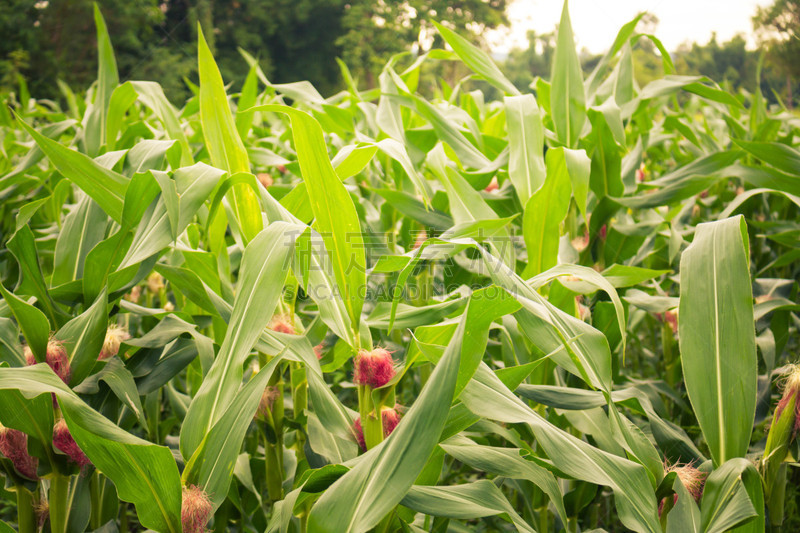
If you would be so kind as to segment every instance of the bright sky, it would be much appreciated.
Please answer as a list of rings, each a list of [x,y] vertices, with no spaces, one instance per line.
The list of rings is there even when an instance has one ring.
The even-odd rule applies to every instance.
[[[659,21],[655,34],[670,52],[686,41],[708,42],[712,32],[716,32],[719,43],[726,41],[738,32],[752,33],[751,19],[758,5],[768,5],[772,0],[570,0],[569,5],[570,15],[579,50],[585,48],[594,53],[601,53],[611,45],[620,27],[635,17],[638,12],[647,11],[657,16]],[[494,53],[506,53],[512,48],[527,48],[526,32],[531,29],[539,33],[551,32],[559,21],[562,7],[561,0],[510,0],[507,11],[511,29],[491,31],[485,36]]]

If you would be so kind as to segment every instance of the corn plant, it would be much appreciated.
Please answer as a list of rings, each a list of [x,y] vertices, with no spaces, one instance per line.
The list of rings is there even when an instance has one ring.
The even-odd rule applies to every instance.
[[[800,254],[800,118],[790,110],[768,106],[760,92],[732,94],[706,78],[679,76],[661,42],[629,21],[588,76],[581,70],[565,1],[550,81],[539,79],[524,93],[510,83],[488,55],[444,23],[435,26],[449,47],[416,57],[396,56],[384,67],[377,89],[362,90],[340,63],[348,89],[325,99],[310,83],[272,84],[248,52],[241,55],[252,67],[239,92],[230,95],[201,32],[198,44],[199,85],[178,110],[154,81],[119,81],[111,39],[97,8],[98,79],[83,95],[61,85],[66,104],[7,95],[13,106],[1,109],[0,206],[0,461],[6,484],[0,496],[0,532],[264,532],[627,531],[648,532],[797,531],[800,386],[797,367]],[[633,48],[647,39],[659,50],[665,76],[640,87],[634,79]],[[430,75],[445,62],[460,62],[470,74],[454,86]]]

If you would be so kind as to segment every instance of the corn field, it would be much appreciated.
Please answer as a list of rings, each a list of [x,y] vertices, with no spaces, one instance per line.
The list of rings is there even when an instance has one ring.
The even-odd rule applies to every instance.
[[[707,78],[679,76],[658,37],[636,32],[638,18],[625,25],[590,75],[581,70],[565,2],[550,81],[539,79],[522,93],[484,53],[445,24],[436,27],[449,47],[416,57],[398,55],[384,67],[375,89],[361,90],[340,62],[349,89],[324,99],[309,82],[273,84],[244,50],[241,58],[252,66],[240,92],[230,92],[201,33],[198,46],[199,83],[179,110],[155,81],[120,81],[110,34],[97,7],[98,77],[85,94],[61,84],[65,105],[16,93],[0,111],[0,438],[0,533],[255,532],[666,532],[794,532],[800,530],[800,369],[798,359],[800,252],[800,114],[768,103],[760,92],[733,94]],[[640,87],[635,81],[632,49],[647,40],[660,50],[665,76]],[[470,74],[453,86],[442,79],[423,92],[424,69],[453,61]]]

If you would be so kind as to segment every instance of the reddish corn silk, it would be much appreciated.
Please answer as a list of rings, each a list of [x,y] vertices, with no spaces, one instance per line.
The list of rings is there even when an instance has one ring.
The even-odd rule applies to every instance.
[[[394,408],[383,407],[381,414],[384,438],[387,438],[395,429],[399,423],[401,416]],[[353,427],[358,444],[362,451],[366,451],[366,444],[360,416],[355,422]]]
[[[315,346],[314,346],[313,350],[318,360],[322,358],[323,356],[323,344],[321,343]]]
[[[392,433],[399,423],[400,419],[400,416],[396,410],[391,408],[382,408],[382,423],[383,427],[384,437],[388,437]]]
[[[667,472],[676,472],[677,476],[698,504],[702,497],[707,474],[697,469],[691,464],[680,465],[676,464],[667,468]]]
[[[353,427],[357,442],[359,447],[362,451],[366,451],[366,446],[364,434],[360,416],[355,422]]]
[[[66,351],[62,344],[56,340],[52,339],[47,343],[46,354],[46,362],[64,383],[68,384],[71,376],[71,371],[69,363],[69,359]],[[33,365],[37,363],[34,355],[28,346],[25,346],[24,353],[27,365]]]
[[[183,488],[181,513],[182,529],[183,533],[204,533],[213,511],[213,505],[207,494],[199,487],[191,485]]]
[[[82,467],[88,466],[91,462],[77,444],[72,436],[64,419],[59,419],[56,423],[53,429],[53,447],[68,456],[71,461]]]
[[[0,452],[13,463],[14,467],[19,473],[28,478],[34,480],[38,479],[37,471],[38,465],[38,459],[30,455],[27,450],[27,445],[28,435],[18,430],[0,426]]]
[[[259,182],[264,188],[268,188],[273,185],[274,181],[271,175],[267,173],[258,173],[257,178]]]
[[[702,498],[706,478],[707,474],[697,469],[691,463],[682,465],[678,464],[666,466],[667,473],[671,472],[675,472],[684,486],[698,504]],[[660,517],[662,515],[667,499],[663,498],[659,504],[658,511]],[[678,494],[673,494],[673,506],[678,502]]]
[[[263,392],[257,411],[257,416],[267,417],[270,413],[275,401],[280,396],[280,391],[278,387],[272,386],[267,386]]]
[[[387,350],[383,348],[376,348],[371,351],[364,350],[360,350],[355,359],[355,364],[354,383],[361,385],[367,385],[373,388],[378,388],[383,386],[389,382],[395,375],[394,363],[391,353]]]
[[[296,334],[295,328],[288,316],[282,315],[275,315],[272,319],[268,327],[272,330],[280,333],[289,334]]]
[[[35,356],[29,346],[25,344],[23,351],[24,356],[27,366],[35,365],[37,362]]]
[[[645,170],[646,172],[646,167],[644,162],[643,161],[638,169],[637,167],[635,174],[635,178],[637,183],[641,183],[645,181],[646,177]]]
[[[485,192],[490,193],[498,189],[499,189],[499,185],[498,181],[496,177],[493,177],[489,184],[485,189]]]
[[[572,246],[578,252],[583,251],[588,245],[590,241],[589,233],[585,232],[583,236],[579,236],[572,240],[571,241]]]
[[[673,334],[677,334],[678,330],[678,309],[676,308],[671,310],[668,310],[664,313],[656,313],[655,315],[657,319],[668,324]]]
[[[426,231],[424,230],[421,231],[417,233],[415,241],[412,246],[412,249],[417,249],[421,247],[423,243],[427,240],[428,236]]]
[[[97,360],[105,360],[117,355],[119,351],[121,343],[131,338],[125,329],[117,325],[111,325],[107,330],[103,346]]]

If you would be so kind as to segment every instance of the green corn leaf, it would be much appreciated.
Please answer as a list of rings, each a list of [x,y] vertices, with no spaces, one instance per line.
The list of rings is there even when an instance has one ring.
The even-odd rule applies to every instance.
[[[55,255],[52,276],[50,280],[51,286],[56,286],[82,278],[84,262],[90,250],[104,239],[107,225],[109,219],[97,203],[88,196],[84,196],[70,212],[65,219],[55,245]]]
[[[556,265],[561,231],[560,226],[567,214],[571,197],[569,176],[563,147],[547,151],[547,178],[542,187],[531,196],[525,207],[523,222],[523,233],[528,253],[528,263],[523,273],[523,277],[530,277],[540,273]]]
[[[456,385],[461,352],[461,340],[465,331],[463,319],[459,328],[422,392],[396,429],[387,440],[364,455],[352,469],[333,484],[321,497],[312,509],[308,523],[309,531],[314,533],[347,531],[354,533],[364,532],[373,527],[402,500],[425,465],[430,454],[436,445],[444,425]]]
[[[28,447],[31,454],[49,462],[53,465],[54,461],[51,443],[54,423],[54,418],[52,398],[49,394],[40,395],[35,397],[27,398],[19,391],[11,389],[2,389],[0,393],[0,422],[5,426],[22,431],[35,439],[29,440]]]
[[[93,158],[100,153],[100,149],[103,144],[108,144],[109,134],[108,123],[109,105],[114,91],[119,83],[118,71],[113,49],[105,22],[98,6],[94,3],[94,19],[97,33],[98,55],[98,75],[97,86],[92,107],[85,117],[84,138],[87,154]]]
[[[486,472],[513,479],[525,479],[535,484],[549,496],[562,520],[566,523],[567,517],[562,494],[555,477],[552,473],[535,462],[524,457],[523,450],[510,448],[503,448],[470,444],[462,444],[459,440],[457,444],[442,443],[441,447],[447,454],[472,467]]]
[[[245,434],[253,419],[265,388],[269,379],[282,361],[282,356],[273,358],[258,374],[247,383],[231,402],[225,412],[214,425],[188,462],[181,476],[186,484],[200,486],[210,495],[215,507],[219,507],[227,496],[229,486],[233,477],[234,469]]]
[[[72,371],[71,382],[75,384],[81,383],[89,374],[97,361],[105,339],[108,324],[107,295],[104,291],[91,306],[82,313],[69,321],[55,334],[55,338],[62,341],[70,357],[70,367]]]
[[[800,151],[785,144],[779,143],[755,142],[751,142],[735,140],[735,144],[762,161],[782,171],[796,176],[800,174]]]
[[[721,533],[725,531],[733,531],[739,533],[759,533],[765,530],[764,501],[761,478],[754,465],[744,458],[735,458],[726,462],[709,475],[704,488],[701,509],[701,531],[712,533]]]
[[[306,184],[315,220],[314,226],[321,235],[331,259],[336,281],[349,316],[354,334],[348,339],[356,345],[363,304],[363,293],[366,287],[366,267],[365,248],[358,216],[352,199],[336,173],[329,159],[321,127],[315,119],[306,113],[286,106],[274,105],[264,105],[253,109],[257,111],[268,111],[284,113],[290,116],[292,124],[292,132],[302,175]]]
[[[50,325],[47,318],[44,313],[34,306],[6,290],[2,283],[0,283],[0,291],[6,304],[8,305],[37,361],[45,361],[46,349],[50,333]]]
[[[694,241],[681,257],[681,274],[679,323],[681,360],[684,378],[691,403],[715,464],[720,465],[735,457],[744,457],[748,449],[755,415],[757,366],[752,293],[749,268],[749,245],[744,217],[738,217],[698,225]]]
[[[469,41],[450,29],[435,21],[432,21],[444,40],[452,47],[454,51],[465,64],[489,83],[505,93],[511,95],[520,95],[519,91],[502,73],[491,59],[487,53],[473,45]]]
[[[508,172],[521,204],[526,205],[529,199],[545,182],[546,172],[544,154],[544,128],[542,118],[542,114],[537,105],[533,95],[510,96],[504,98],[510,152],[509,157]]]
[[[575,148],[582,132],[586,119],[585,91],[580,63],[577,53],[568,10],[568,1],[565,0],[560,22],[558,27],[557,44],[552,64],[550,102],[552,117],[558,140],[568,148]]]
[[[536,533],[534,529],[519,516],[503,494],[491,481],[483,480],[472,483],[439,487],[414,486],[402,500],[402,504],[418,512],[434,516],[441,516],[459,519],[471,519],[501,514],[507,516],[520,532]]]
[[[253,239],[244,252],[238,288],[226,336],[209,372],[191,403],[181,430],[180,446],[183,457],[192,457],[206,436],[230,405],[241,384],[244,360],[271,319],[282,291],[284,279],[294,247],[295,227],[285,223],[278,222],[272,224]]]
[[[513,395],[485,364],[481,364],[473,380],[462,394],[461,399],[473,413],[486,418],[508,423],[528,423],[537,440],[555,466],[568,475],[592,483],[610,486],[614,492],[620,520],[627,527],[635,531],[656,533],[661,531],[656,512],[656,504],[652,489],[645,470],[641,465],[597,449],[548,422]]]
[[[181,533],[181,485],[177,466],[171,452],[166,447],[158,446],[127,433],[91,408],[69,389],[63,383],[47,365],[42,364],[22,369],[0,368],[0,390],[21,390],[25,395],[36,396],[47,393],[56,393],[71,434],[80,448],[98,469],[114,482],[120,499],[131,502],[135,505],[140,523],[145,527],[164,533]]]
[[[129,180],[123,176],[105,168],[87,156],[66,147],[55,141],[44,136],[26,124],[17,116],[18,123],[30,134],[41,149],[63,176],[73,182],[100,205],[100,206],[114,221],[121,222],[122,206]]]
[[[38,302],[44,309],[49,316],[53,326],[57,326],[63,317],[64,313],[55,303],[49,293],[39,261],[39,255],[33,233],[27,224],[15,232],[11,239],[7,243],[8,250],[12,253],[19,264],[22,275],[21,285],[15,291],[36,296]]]
[[[221,75],[203,35],[200,25],[198,23],[198,53],[200,88],[200,113],[206,145],[213,165],[232,174],[251,171],[247,152],[239,135],[228,101]],[[264,227],[257,195],[245,185],[241,184],[233,187],[229,197],[245,242],[251,240]]]

